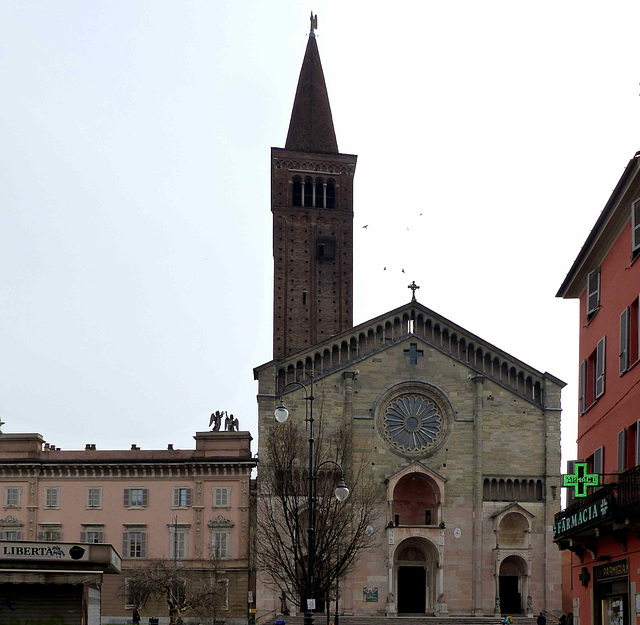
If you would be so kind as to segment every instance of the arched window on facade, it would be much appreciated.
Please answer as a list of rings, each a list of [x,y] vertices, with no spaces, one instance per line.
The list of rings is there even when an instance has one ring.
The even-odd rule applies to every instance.
[[[324,208],[324,186],[322,180],[318,179],[315,184],[315,206],[319,208]]]
[[[335,208],[335,186],[333,180],[328,180],[326,187],[326,208],[331,209]]]
[[[440,499],[439,491],[436,484],[424,474],[416,472],[405,476],[396,485],[393,494],[393,525],[409,526],[414,525],[436,525],[438,521],[438,506]]]
[[[300,178],[296,176],[293,180],[292,195],[292,202],[293,206],[302,206],[302,183]]]
[[[304,191],[303,206],[308,207],[313,207],[313,183],[311,178],[306,178],[304,186]]]

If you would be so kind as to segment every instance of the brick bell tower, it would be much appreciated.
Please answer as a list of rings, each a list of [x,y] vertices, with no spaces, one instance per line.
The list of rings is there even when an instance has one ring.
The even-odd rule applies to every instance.
[[[357,156],[339,153],[325,81],[314,31],[317,22],[312,15],[312,25],[295,96],[285,148],[271,148],[274,279],[274,327],[273,358],[281,358],[343,331],[353,326],[353,181]]]

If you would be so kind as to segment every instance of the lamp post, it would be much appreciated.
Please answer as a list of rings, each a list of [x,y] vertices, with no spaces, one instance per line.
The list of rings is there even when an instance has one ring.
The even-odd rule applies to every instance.
[[[313,373],[309,373],[310,382],[308,387],[303,383],[296,381],[286,384],[281,390],[278,397],[279,404],[274,413],[277,421],[282,424],[288,419],[289,413],[283,403],[282,398],[286,391],[293,388],[301,388],[305,393],[305,420],[308,425],[309,437],[308,478],[308,547],[306,589],[306,603],[304,617],[304,625],[313,625],[314,618],[312,608],[315,604],[314,597],[314,580],[313,571],[315,556],[315,491],[314,484],[317,477],[317,471],[322,465],[331,463],[338,466],[342,473],[342,467],[335,461],[323,461],[314,471],[314,455],[313,404],[314,398],[313,391],[314,377]],[[348,498],[349,492],[342,476],[335,493],[337,499],[341,502]]]

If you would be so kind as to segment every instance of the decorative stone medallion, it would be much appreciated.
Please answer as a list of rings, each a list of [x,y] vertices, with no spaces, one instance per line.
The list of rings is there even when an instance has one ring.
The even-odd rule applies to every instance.
[[[416,457],[431,455],[443,442],[448,432],[448,423],[447,408],[450,404],[442,392],[426,383],[411,382],[401,383],[383,395],[376,404],[379,432],[395,452],[403,456]]]

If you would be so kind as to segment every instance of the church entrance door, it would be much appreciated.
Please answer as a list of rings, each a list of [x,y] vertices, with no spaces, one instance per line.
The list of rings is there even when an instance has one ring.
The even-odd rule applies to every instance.
[[[398,612],[406,614],[424,614],[426,607],[426,571],[424,567],[412,566],[400,566],[398,569]]]
[[[394,554],[394,589],[396,600],[397,614],[424,614],[434,610],[436,594],[436,577],[438,558],[437,548],[427,539],[420,537],[412,537],[402,541],[398,546]]]
[[[501,575],[499,578],[499,587],[501,612],[504,614],[521,614],[521,597],[518,591],[518,577]]]

